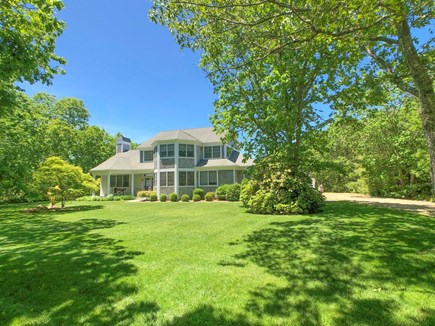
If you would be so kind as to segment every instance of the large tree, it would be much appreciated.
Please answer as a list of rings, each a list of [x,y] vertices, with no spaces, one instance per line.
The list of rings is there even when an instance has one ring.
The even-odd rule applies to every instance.
[[[262,63],[275,53],[288,53],[296,50],[304,53],[312,48],[313,44],[322,44],[329,47],[333,58],[339,58],[334,66],[334,60],[330,61],[333,74],[328,75],[336,83],[331,89],[331,97],[335,102],[335,107],[351,106],[358,101],[363,105],[380,104],[379,85],[387,83],[393,85],[405,93],[417,98],[419,102],[419,115],[423,128],[430,157],[432,186],[435,191],[435,95],[433,86],[434,72],[434,58],[433,39],[428,39],[429,31],[435,17],[435,8],[432,1],[388,0],[373,1],[361,0],[332,0],[328,1],[306,0],[295,1],[273,0],[250,1],[238,0],[197,0],[193,1],[163,0],[155,2],[150,14],[151,19],[169,27],[183,47],[203,50],[203,57],[219,62],[227,56],[239,57],[244,53],[250,53],[250,61]],[[293,74],[295,67],[288,65],[288,74]],[[426,34],[418,39],[415,34],[422,31]],[[364,94],[364,101],[359,100],[356,94]],[[247,64],[236,60],[242,66]]]
[[[54,75],[62,72],[61,66],[65,63],[64,59],[55,54],[55,40],[63,31],[65,24],[56,18],[56,13],[63,8],[63,2],[59,0],[1,0],[0,5],[0,114],[7,112],[17,96],[17,88],[13,83],[26,81],[32,83],[40,81],[45,84],[50,84]]]

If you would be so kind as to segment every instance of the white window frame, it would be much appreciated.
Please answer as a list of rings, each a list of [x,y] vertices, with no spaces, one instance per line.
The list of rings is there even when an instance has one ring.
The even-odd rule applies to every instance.
[[[218,186],[218,177],[219,179],[218,171],[216,170],[211,170],[209,171],[199,171],[199,185],[202,186]],[[210,184],[210,173],[215,173],[216,175],[216,184]],[[206,173],[207,177],[206,183],[203,183],[203,181],[201,177],[201,173]]]
[[[160,174],[160,187],[173,187],[175,184],[175,172],[173,171],[161,171]],[[172,173],[174,177],[172,184],[171,186],[169,183],[169,173]],[[164,180],[164,185],[163,183]]]
[[[179,183],[179,187],[194,187],[195,185],[195,171],[179,171],[178,173]],[[193,183],[192,184],[188,184],[188,179],[189,181],[188,174],[189,173],[191,173],[193,176],[192,181],[193,179]],[[187,184],[182,185],[181,180],[182,173],[183,174],[185,174],[185,183]]]
[[[204,146],[204,151],[203,158],[206,159],[217,159],[222,158],[222,146],[220,145],[214,145],[212,146]],[[214,149],[215,147],[219,147],[219,156],[217,157],[214,156]],[[206,157],[206,148],[211,148],[211,157]]]
[[[191,144],[179,144],[179,157],[182,158],[194,158],[195,154],[195,146]],[[188,156],[188,146],[191,146],[193,148],[191,154],[192,152],[192,156]],[[185,149],[184,150],[185,154],[184,156],[180,154],[181,148],[183,145]]]
[[[114,178],[114,182],[111,181],[113,180],[110,180],[110,187],[115,188],[129,188],[130,186],[130,175],[110,175],[110,179]],[[118,182],[119,178],[121,180],[121,184],[119,186]],[[125,180],[127,180],[127,185],[124,185]]]
[[[174,158],[175,156],[175,144],[171,144],[173,143],[169,144],[160,144],[159,147],[160,158]],[[172,156],[168,156],[169,151],[168,150],[168,146],[169,146],[172,145],[173,147],[173,154]],[[162,151],[162,146],[166,147],[165,148],[165,151]],[[164,153],[165,155],[162,154]]]
[[[142,151],[142,162],[153,162],[154,151],[152,150],[146,150]],[[145,157],[145,153],[151,153],[151,160],[146,160]]]

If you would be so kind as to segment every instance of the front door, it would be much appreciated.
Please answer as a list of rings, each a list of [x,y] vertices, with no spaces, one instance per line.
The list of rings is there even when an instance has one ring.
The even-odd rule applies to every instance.
[[[152,190],[153,188],[153,177],[145,177],[144,182],[144,190]]]

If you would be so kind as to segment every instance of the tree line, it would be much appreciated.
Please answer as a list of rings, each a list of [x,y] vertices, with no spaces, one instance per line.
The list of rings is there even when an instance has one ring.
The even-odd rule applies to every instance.
[[[115,138],[99,126],[89,125],[89,112],[82,101],[75,98],[64,98],[58,99],[54,96],[42,93],[29,97],[22,92],[16,96],[14,105],[9,107],[8,114],[0,118],[0,138],[1,142],[0,151],[0,201],[17,201],[25,199],[30,199],[32,191],[32,177],[36,169],[49,157],[56,156],[73,165],[81,167],[85,173],[92,168],[114,155],[115,145]]]

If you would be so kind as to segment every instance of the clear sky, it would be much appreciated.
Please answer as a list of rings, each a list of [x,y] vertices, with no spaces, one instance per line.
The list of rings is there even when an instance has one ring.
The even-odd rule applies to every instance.
[[[52,85],[48,87],[39,84],[22,86],[31,95],[37,92],[45,92],[60,97],[75,97],[83,100],[91,115],[90,123],[102,127],[112,134],[119,132],[139,143],[163,130],[203,127],[211,126],[208,118],[213,112],[213,102],[215,98],[211,85],[206,78],[204,72],[198,68],[199,55],[187,49],[182,51],[166,27],[152,23],[148,18],[148,11],[152,1],[144,0],[126,0],[118,1],[96,0],[64,0],[65,6],[58,16],[67,26],[62,36],[58,39],[56,53],[69,61],[65,67],[66,75],[56,76]]]

